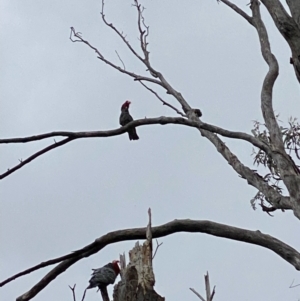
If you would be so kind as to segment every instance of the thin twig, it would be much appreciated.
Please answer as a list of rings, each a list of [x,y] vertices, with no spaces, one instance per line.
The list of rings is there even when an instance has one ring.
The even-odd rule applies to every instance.
[[[290,286],[289,287],[289,288],[293,288],[299,286],[300,286],[300,284],[293,285],[294,283],[294,278]]]
[[[154,83],[163,87],[164,87],[162,83],[160,81],[153,78],[148,77],[136,74],[134,72],[130,72],[117,65],[106,59],[100,51],[86,40],[83,38],[81,33],[75,31],[74,27],[71,27],[70,41],[75,42],[81,42],[85,44],[97,53],[97,58],[120,72],[128,75],[138,81],[146,81]]]
[[[71,289],[73,297],[73,301],[76,301],[75,289],[76,285],[75,283],[73,287],[72,288],[69,284],[69,288]]]
[[[197,294],[195,295],[203,301],[206,301],[195,289],[191,288],[188,288],[195,294]]]
[[[212,301],[215,294],[215,289],[216,285],[215,287],[214,285],[213,290],[209,301]]]
[[[104,8],[105,4],[104,0],[102,0],[102,7],[101,14],[103,22],[114,31],[116,32],[119,37],[120,37],[130,50],[139,60],[143,62],[143,58],[138,54],[126,39],[126,37],[112,24],[114,23],[110,23],[106,20],[104,12]]]
[[[85,289],[82,297],[81,301],[84,301],[87,289]]]
[[[184,117],[186,117],[186,115],[180,111],[175,107],[165,101],[159,96],[157,92],[156,92],[141,81],[140,82],[144,87],[155,95],[163,104],[164,105],[165,105],[171,108],[175,111],[180,115]]]
[[[154,254],[152,258],[153,260],[157,252],[159,247],[164,243],[162,242],[163,243],[158,243],[158,241],[156,238],[156,245],[157,243],[156,248]]]
[[[125,65],[123,61],[116,50],[115,51],[116,53],[123,66],[123,69],[126,70]]]

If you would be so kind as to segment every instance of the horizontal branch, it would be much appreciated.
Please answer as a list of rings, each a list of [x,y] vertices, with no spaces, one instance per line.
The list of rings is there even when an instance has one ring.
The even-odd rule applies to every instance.
[[[66,139],[56,142],[41,150],[24,160],[21,160],[19,164],[8,170],[4,173],[0,175],[0,180],[4,178],[40,156],[53,149],[66,144],[76,139],[85,138],[91,138],[110,137],[120,135],[128,131],[132,127],[137,127],[145,125],[159,124],[163,125],[168,124],[178,124],[205,130],[219,134],[225,137],[244,140],[261,149],[268,153],[270,152],[269,148],[265,143],[253,136],[242,132],[229,131],[222,128],[199,121],[195,121],[179,117],[163,117],[151,118],[147,118],[135,120],[129,123],[125,126],[117,129],[104,131],[74,132],[60,131],[31,136],[20,138],[14,138],[0,139],[0,144],[17,143],[25,143],[42,140],[53,137],[67,137]]]
[[[269,235],[261,233],[260,231],[253,231],[226,225],[209,221],[189,220],[175,220],[160,226],[152,227],[152,234],[153,238],[157,238],[167,236],[179,232],[202,233],[257,245],[271,250],[295,267],[297,271],[300,270],[300,253],[290,246],[279,240]],[[128,229],[110,232],[97,239],[92,243],[81,249],[66,255],[69,258],[61,262],[61,257],[48,261],[49,265],[60,262],[60,263],[49,272],[35,285],[27,292],[16,299],[20,301],[30,300],[46,287],[49,283],[75,263],[83,258],[88,257],[96,253],[108,245],[122,241],[146,239],[146,227],[140,228]],[[9,281],[5,281],[0,284],[1,287]],[[17,278],[13,276],[10,281]]]
[[[149,125],[158,124],[162,125],[171,124],[178,124],[205,130],[218,134],[225,137],[236,139],[244,140],[261,149],[269,153],[269,148],[266,144],[255,137],[249,134],[243,132],[239,132],[227,130],[220,127],[199,121],[193,121],[185,118],[179,117],[170,117],[160,116],[162,117],[150,118],[138,119],[133,121],[129,123],[125,126],[114,130],[98,131],[77,132],[63,131],[50,132],[48,133],[37,135],[19,138],[14,138],[0,139],[0,144],[19,143],[24,143],[36,141],[45,139],[53,137],[66,137],[74,139],[85,138],[108,137],[116,136],[122,134],[126,132],[132,127],[137,127],[145,125]]]

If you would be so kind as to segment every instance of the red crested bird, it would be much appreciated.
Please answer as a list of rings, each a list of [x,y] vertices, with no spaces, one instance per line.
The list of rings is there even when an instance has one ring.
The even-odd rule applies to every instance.
[[[126,100],[126,102],[122,105],[121,110],[121,114],[119,120],[120,125],[124,126],[130,122],[134,120],[133,119],[129,112],[129,106],[131,103],[130,101]],[[137,136],[136,128],[133,127],[128,130],[129,139],[132,140],[138,140],[139,138],[138,134]]]
[[[90,289],[96,287],[100,289],[102,295],[103,301],[109,300],[107,289],[108,284],[114,284],[115,280],[119,274],[120,273],[120,269],[118,264],[118,260],[111,261],[113,262],[107,264],[102,267],[97,269],[93,269],[92,277],[89,281],[89,286],[85,289]]]

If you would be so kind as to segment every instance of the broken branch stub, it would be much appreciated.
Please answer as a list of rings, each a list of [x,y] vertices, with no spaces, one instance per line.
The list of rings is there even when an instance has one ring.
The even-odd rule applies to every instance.
[[[166,299],[156,293],[154,289],[155,279],[152,267],[152,250],[150,253],[149,242],[147,239],[142,246],[137,242],[135,246],[129,253],[129,263],[123,270],[121,265],[121,270],[122,280],[114,286],[113,300],[116,301],[163,301]]]

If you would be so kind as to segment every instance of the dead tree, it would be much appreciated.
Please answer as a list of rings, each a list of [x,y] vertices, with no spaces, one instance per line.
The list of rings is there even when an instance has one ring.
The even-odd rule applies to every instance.
[[[0,175],[0,179],[5,178],[31,162],[40,156],[54,149],[81,138],[95,138],[116,136],[126,133],[130,128],[155,124],[176,124],[193,128],[203,137],[211,143],[233,170],[237,174],[248,184],[257,189],[257,193],[251,202],[254,209],[257,203],[261,206],[262,210],[269,214],[276,210],[286,211],[291,210],[296,218],[300,219],[300,171],[298,166],[295,162],[300,159],[299,153],[300,147],[300,126],[295,120],[291,119],[287,127],[280,127],[273,108],[273,89],[279,73],[279,68],[276,56],[272,53],[267,31],[260,13],[260,2],[256,0],[250,0],[251,16],[228,0],[220,0],[238,14],[250,24],[256,32],[260,45],[262,57],[267,65],[268,69],[262,84],[260,101],[263,124],[255,124],[252,134],[236,131],[232,131],[201,121],[202,113],[200,109],[192,107],[184,96],[170,84],[165,75],[152,65],[148,48],[149,28],[144,19],[143,8],[138,0],[134,0],[134,5],[138,18],[137,25],[140,43],[140,52],[134,49],[124,34],[106,19],[103,0],[101,16],[103,21],[121,40],[132,54],[146,69],[145,74],[137,74],[133,71],[127,70],[124,63],[119,56],[120,63],[115,63],[109,60],[102,54],[101,50],[97,48],[72,26],[70,38],[73,42],[84,44],[96,54],[98,60],[131,78],[150,92],[163,104],[174,110],[181,117],[166,117],[146,118],[133,121],[121,128],[106,131],[80,132],[68,132],[64,131],[52,132],[27,137],[0,139],[0,144],[17,143],[26,143],[51,138],[62,138],[23,160]],[[298,251],[276,238],[258,231],[251,231],[208,221],[177,220],[152,228],[152,237],[161,237],[178,232],[199,232],[257,245],[273,251],[291,265],[300,271],[300,255]],[[99,251],[110,243],[133,239],[144,239],[145,228],[137,228],[117,231],[109,233],[97,239],[92,243],[81,249],[63,256],[46,261],[17,274],[1,282],[0,287],[17,278],[41,268],[54,264],[58,264],[27,292],[21,295],[17,300],[22,301],[32,299],[58,276],[78,261]],[[300,0],[286,0],[291,13],[287,12],[279,0],[261,0],[291,50],[291,57],[289,61],[293,66],[296,78],[300,83]],[[128,294],[133,298],[133,288],[138,290],[137,301],[140,294],[150,292],[154,284],[154,279],[148,270],[149,279],[145,282],[141,281],[140,266],[132,256],[132,265],[125,269],[122,282],[115,292],[115,300],[119,300]],[[223,141],[222,137],[241,140],[253,146],[255,155],[254,163],[265,166],[264,173],[259,173],[242,162]],[[168,103],[156,92],[155,87],[161,88],[176,100],[179,108]],[[154,300],[161,300],[159,296],[153,295]],[[280,187],[278,183],[284,186],[286,193]]]
[[[165,299],[156,293],[154,289],[155,282],[155,278],[152,263],[153,254],[152,249],[152,241],[151,218],[151,209],[148,210],[149,220],[146,232],[146,240],[141,246],[138,241],[134,248],[129,253],[129,263],[127,266],[126,263],[125,255],[120,255],[121,271],[121,281],[114,287],[113,301],[124,301],[128,300],[135,301],[143,301],[147,300],[156,301],[164,301]]]

